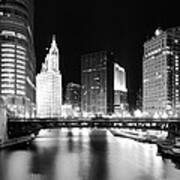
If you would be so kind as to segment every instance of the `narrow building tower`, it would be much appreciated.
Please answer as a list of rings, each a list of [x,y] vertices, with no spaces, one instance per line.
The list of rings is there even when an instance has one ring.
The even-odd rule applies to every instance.
[[[45,118],[60,117],[61,113],[62,97],[62,77],[59,68],[59,51],[56,42],[55,36],[53,36],[51,46],[48,53],[42,66],[41,72],[37,75],[36,80],[37,86],[36,95],[37,113],[37,117]]]

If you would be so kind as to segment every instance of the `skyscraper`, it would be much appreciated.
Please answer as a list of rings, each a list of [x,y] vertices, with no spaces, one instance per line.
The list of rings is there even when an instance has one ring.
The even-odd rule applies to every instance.
[[[34,12],[33,5],[33,0],[2,0],[0,3],[0,95],[6,103],[9,110],[14,113],[15,116],[28,117],[34,115],[35,107],[35,82],[36,66],[36,62],[34,50],[33,33],[33,16]]]
[[[126,98],[127,92],[125,80],[125,70],[118,65],[118,64],[114,62],[115,58],[113,52],[107,51],[102,51],[83,55],[81,58],[81,83],[82,87],[81,96],[81,109],[83,113],[102,114],[102,115],[107,114],[111,114],[115,112],[123,106],[119,105],[122,103],[121,99]]]
[[[168,113],[172,115],[178,113],[180,109],[180,77],[179,79],[180,73],[180,67],[179,63],[180,57],[180,27],[174,27],[176,28],[171,28],[164,31],[157,29],[154,36],[149,40],[144,43],[143,71],[143,111],[147,112],[152,115],[156,113],[161,114]]]
[[[53,36],[53,38],[49,52],[46,57],[45,59],[45,63],[42,64],[42,68],[40,73],[37,75],[36,80],[37,85],[36,94],[37,114],[38,117],[58,117],[61,115],[62,95],[62,79],[61,74],[59,68],[59,51],[56,43],[55,36]]]
[[[123,111],[127,110],[128,107],[127,102],[127,95],[126,80],[126,76],[125,69],[117,64],[118,63],[114,63],[114,112],[117,113],[123,113]]]

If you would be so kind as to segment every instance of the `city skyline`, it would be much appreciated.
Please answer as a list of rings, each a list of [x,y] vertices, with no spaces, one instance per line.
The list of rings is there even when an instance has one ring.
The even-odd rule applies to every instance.
[[[106,51],[102,51],[91,53],[85,54],[81,56],[81,110],[82,114],[97,115],[113,115],[111,114],[122,115],[127,109],[127,99],[126,101],[128,91],[126,87],[126,73],[124,68],[119,65],[116,61],[116,57],[112,51]]]
[[[159,179],[176,180],[180,178],[180,25],[178,18],[179,7],[174,4],[155,2],[132,2],[128,0],[117,3],[110,0],[83,0],[70,2],[55,0],[48,1],[28,0],[0,0],[0,180],[79,180],[83,179],[104,180],[115,180],[119,179],[132,180],[155,180]]]
[[[83,54],[106,49],[113,49],[117,54],[119,61],[118,63],[126,69],[127,73],[127,83],[129,99],[130,104],[134,106],[136,94],[141,87],[142,81],[142,72],[143,44],[148,38],[152,36],[155,30],[159,27],[163,29],[180,25],[180,22],[178,18],[178,7],[176,3],[172,4],[168,4],[167,2],[163,2],[163,4],[159,1],[154,4],[153,1],[140,3],[141,2],[132,2],[128,1],[117,4],[110,1],[100,1],[96,2],[92,1],[86,1],[86,3],[82,1],[68,3],[62,1],[60,2],[56,0],[43,2],[43,8],[41,8],[41,2],[37,1],[35,3],[35,34],[37,62],[37,72],[41,71],[39,63],[43,61],[43,57],[46,53],[46,48],[50,42],[52,34],[57,34],[57,41],[61,50],[61,63],[63,78],[63,87],[65,87],[68,82],[80,83],[80,56]],[[134,81],[134,74],[136,74],[136,81]],[[51,21],[46,21],[46,19],[51,19]],[[169,13],[164,13],[168,10]]]

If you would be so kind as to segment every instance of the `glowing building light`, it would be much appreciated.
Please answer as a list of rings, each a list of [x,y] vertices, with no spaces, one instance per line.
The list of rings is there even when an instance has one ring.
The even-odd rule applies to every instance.
[[[20,49],[26,51],[26,50],[23,46],[17,45],[17,49]]]
[[[9,47],[14,48],[16,46],[14,44],[6,43],[2,44],[1,43],[1,47]]]
[[[125,71],[124,68],[120,67],[116,62],[114,65],[114,77],[115,75],[114,80],[114,90],[119,90],[125,92],[127,92],[126,83]]]

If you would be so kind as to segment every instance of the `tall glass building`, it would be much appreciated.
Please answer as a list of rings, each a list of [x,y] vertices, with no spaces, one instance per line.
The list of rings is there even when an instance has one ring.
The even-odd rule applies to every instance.
[[[16,116],[25,117],[30,117],[34,116],[35,110],[35,82],[36,66],[36,62],[34,50],[33,33],[33,16],[34,12],[33,5],[33,0],[1,0],[0,3],[0,95],[5,101],[9,110]]]
[[[39,117],[43,118],[60,117],[61,115],[62,95],[62,79],[61,74],[59,70],[59,50],[58,50],[55,38],[54,36],[51,44],[51,48],[50,48],[45,60],[45,63],[42,64],[42,68],[41,72],[37,75],[36,80],[37,85],[36,94],[37,115]]]
[[[82,87],[81,94],[81,109],[84,114],[100,115],[113,114],[111,113],[121,112],[124,110],[127,103],[126,99],[127,97],[126,81],[125,74],[125,70],[116,63],[115,62],[115,57],[113,52],[107,51],[102,51],[83,55],[81,58],[81,83]]]

